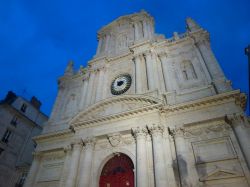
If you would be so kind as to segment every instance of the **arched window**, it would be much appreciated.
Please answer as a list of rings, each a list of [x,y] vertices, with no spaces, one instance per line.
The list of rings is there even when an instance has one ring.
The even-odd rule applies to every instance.
[[[197,74],[196,76],[195,70],[192,63],[190,62],[192,61],[186,60],[181,63],[181,68],[182,76],[184,80],[190,80],[197,79]]]

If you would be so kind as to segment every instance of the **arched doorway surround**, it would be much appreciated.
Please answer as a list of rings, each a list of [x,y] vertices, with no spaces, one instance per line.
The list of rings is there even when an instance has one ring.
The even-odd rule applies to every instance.
[[[122,153],[117,153],[119,154],[115,154],[111,159],[110,158],[104,166],[99,180],[99,186],[102,187],[134,187],[134,166],[132,160],[126,155]]]

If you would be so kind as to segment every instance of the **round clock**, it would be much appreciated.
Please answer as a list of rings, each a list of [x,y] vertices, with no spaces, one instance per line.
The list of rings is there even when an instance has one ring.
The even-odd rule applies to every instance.
[[[124,93],[130,88],[132,79],[131,80],[131,76],[128,74],[122,74],[124,75],[120,75],[113,80],[111,86],[111,93],[114,95],[119,95]]]

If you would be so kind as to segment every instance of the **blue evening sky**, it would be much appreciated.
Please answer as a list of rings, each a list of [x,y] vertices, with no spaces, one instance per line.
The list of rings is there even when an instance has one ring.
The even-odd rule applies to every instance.
[[[51,111],[57,92],[57,78],[62,75],[67,63],[71,58],[75,63],[76,70],[81,65],[86,66],[87,61],[91,59],[95,53],[97,45],[97,39],[96,34],[98,29],[120,16],[137,12],[143,9],[150,13],[155,19],[156,32],[163,34],[167,37],[171,37],[174,31],[181,32],[185,32],[185,17],[192,17],[204,28],[210,32],[212,47],[214,52],[228,79],[233,82],[233,87],[247,93],[248,89],[247,58],[244,54],[244,49],[250,42],[250,0],[129,0],[92,0],[88,1],[80,0],[0,0],[0,94],[0,98],[3,99],[8,90],[12,90],[18,94],[28,97],[34,95],[42,101],[42,110],[49,115]]]

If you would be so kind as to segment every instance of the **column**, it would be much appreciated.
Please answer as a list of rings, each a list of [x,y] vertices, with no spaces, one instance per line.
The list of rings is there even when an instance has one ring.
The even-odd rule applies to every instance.
[[[90,75],[88,86],[86,99],[85,106],[89,106],[91,103],[91,99],[93,92],[92,94],[94,85],[95,72],[93,70],[92,72],[91,70]]]
[[[61,100],[63,95],[64,89],[64,87],[59,84],[61,83],[58,83],[58,91],[57,95],[56,100],[53,106],[53,111],[52,109],[50,120],[53,120],[58,117],[59,112],[60,108],[60,106],[62,102]]]
[[[136,141],[136,186],[139,187],[147,187],[149,186],[148,177],[148,169],[147,160],[146,141],[147,129],[144,127],[136,127],[138,128],[133,128],[132,131],[135,137]]]
[[[146,20],[143,20],[142,22],[143,28],[144,38],[148,38],[149,32],[148,34],[148,29]]]
[[[92,91],[91,101],[90,104],[94,104],[96,101],[96,97],[98,85],[99,75],[100,75],[100,71],[101,70],[97,69],[94,71],[95,76],[94,77]]]
[[[101,48],[103,40],[100,36],[98,36],[99,38],[97,52],[96,51],[97,55],[100,54],[101,50]]]
[[[153,159],[154,163],[155,181],[156,187],[168,187],[169,185],[167,178],[167,175],[166,162],[164,158],[164,154],[163,149],[164,149],[163,144],[163,126],[154,124],[148,126],[149,131],[152,137],[153,147]]]
[[[79,162],[80,155],[82,148],[82,141],[80,140],[78,140],[74,142],[72,146],[73,146],[72,153],[70,161],[70,164],[68,170],[68,175],[65,184],[66,187],[75,187],[77,175]]]
[[[28,174],[27,178],[25,182],[24,187],[31,187],[35,186],[35,185],[37,174],[39,170],[41,157],[41,153],[39,153],[35,152],[34,154],[33,152],[33,159],[31,167]]]
[[[155,65],[156,73],[157,79],[159,83],[158,87],[161,93],[166,91],[165,84],[164,76],[163,73],[161,61],[158,60],[156,54],[154,53],[152,53],[152,59]]]
[[[176,148],[178,165],[181,183],[183,187],[189,187],[198,186],[198,182],[199,180],[195,165],[194,157],[192,151],[188,149],[186,141],[184,138],[184,129],[182,128],[177,128],[179,129],[175,129],[171,132],[173,132],[175,143]]]
[[[175,179],[174,168],[173,163],[175,158],[173,158],[172,154],[174,153],[175,155],[175,151],[173,148],[173,151],[170,143],[170,139],[172,139],[172,138],[169,133],[168,128],[164,128],[163,131],[163,151],[165,156],[163,157],[165,158],[168,180],[169,187],[176,187],[178,186],[176,181]]]
[[[173,67],[172,69],[171,64],[169,58],[168,59],[165,53],[161,53],[159,54],[160,62],[161,60],[163,70],[166,87],[168,92],[172,92],[172,91],[176,90],[176,86],[175,77],[173,70]]]
[[[146,63],[147,73],[147,77],[149,90],[153,90],[157,88],[158,81],[155,80],[155,73],[152,71],[154,70],[153,67],[153,63],[152,59],[151,54],[150,52],[146,52],[145,55]]]
[[[101,68],[99,71],[99,75],[97,87],[96,91],[97,89],[96,94],[96,98],[95,100],[96,102],[101,100],[102,99],[103,89],[104,74],[104,68]]]
[[[87,187],[91,186],[90,182],[91,174],[91,170],[93,155],[95,143],[95,139],[93,138],[87,138],[84,142],[85,146],[84,150],[82,152],[81,159],[83,159],[82,164],[80,167],[79,183],[78,186],[81,187]]]
[[[136,76],[136,93],[142,93],[146,91],[148,86],[147,85],[147,76],[145,63],[144,58],[142,55],[142,54],[139,55],[134,58],[135,64],[136,74],[135,78]]]
[[[86,103],[87,92],[88,90],[89,74],[88,73],[84,75],[82,89],[81,99],[80,101],[79,110],[82,110],[84,107]]]
[[[64,187],[66,177],[68,172],[67,172],[68,170],[70,158],[71,149],[71,145],[64,147],[65,158],[64,161],[63,168],[59,184],[60,187]]]
[[[230,90],[232,89],[230,85],[226,82],[226,79],[223,72],[216,59],[210,47],[210,44],[208,40],[207,42],[207,39],[200,38],[202,39],[198,39],[196,45],[203,59],[204,60],[210,74],[217,90],[219,93]]]
[[[135,22],[134,24],[135,34],[135,40],[138,40],[139,38],[139,28],[138,23]]]
[[[244,156],[245,159],[250,170],[250,143],[249,145],[250,139],[250,126],[243,115],[239,114],[232,114],[234,115],[229,115],[228,114],[227,119],[233,130],[237,139]]]
[[[109,48],[110,34],[108,34],[106,35],[105,48],[105,52],[107,52]]]

